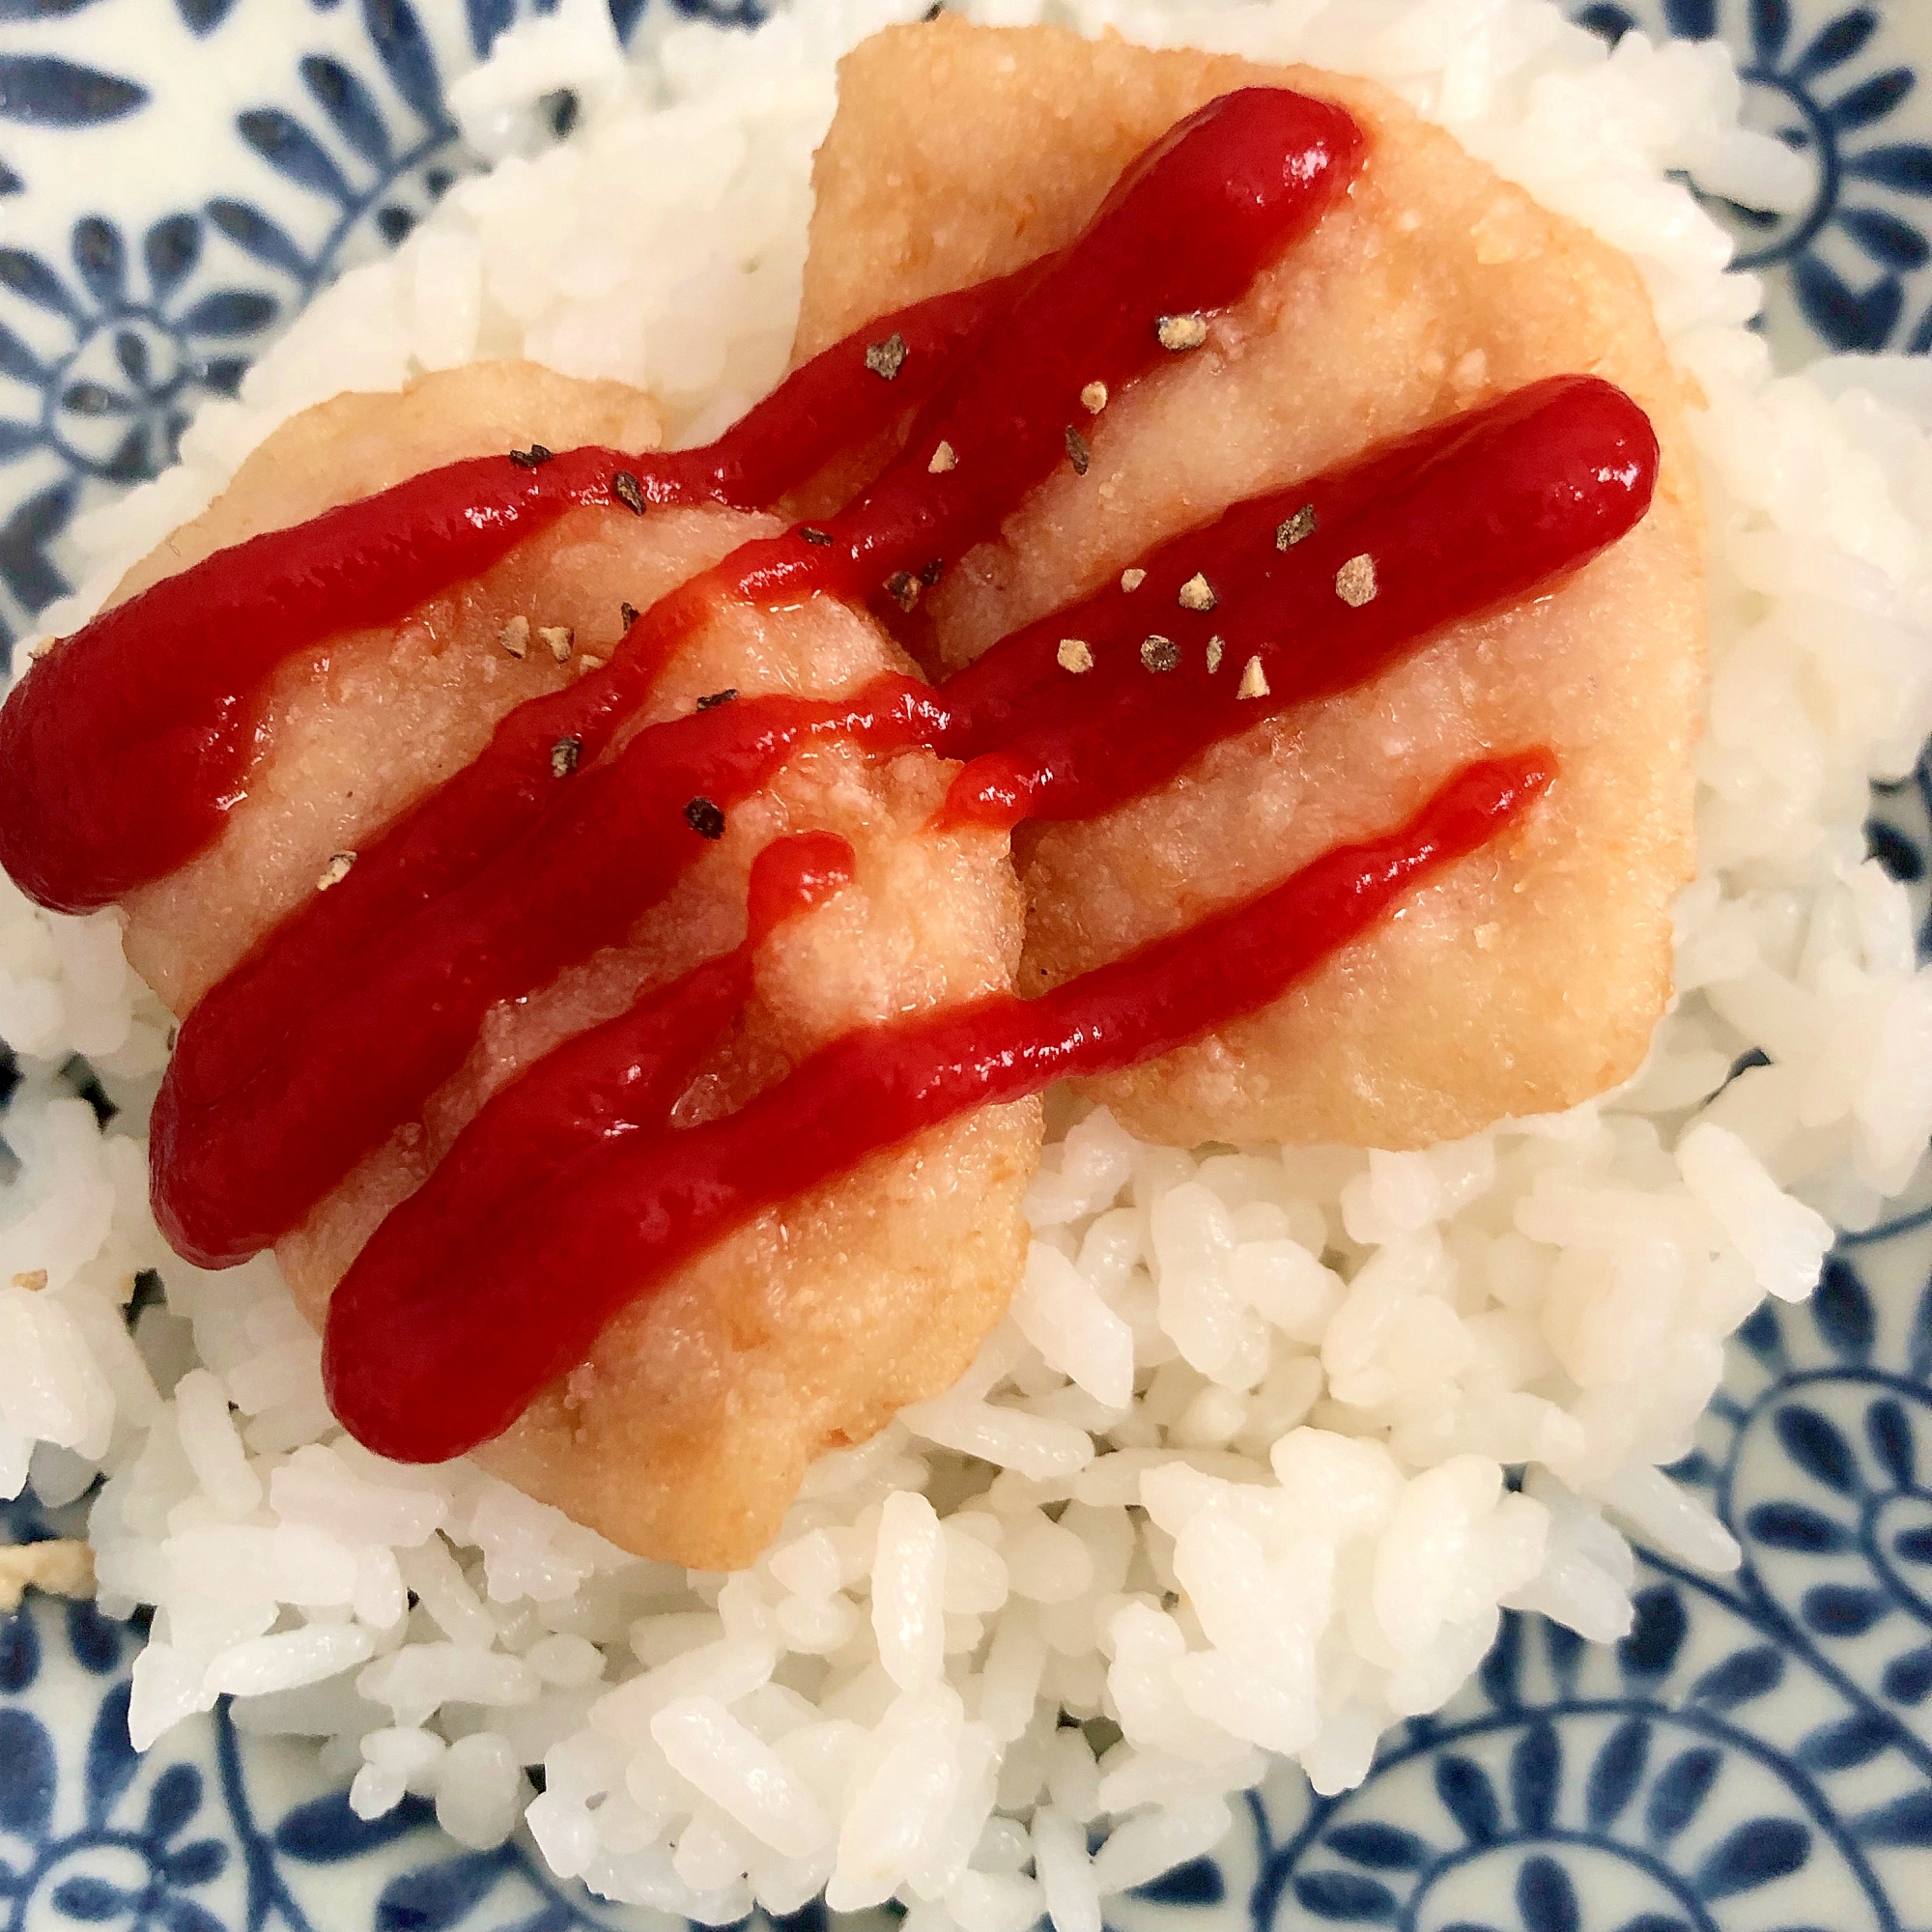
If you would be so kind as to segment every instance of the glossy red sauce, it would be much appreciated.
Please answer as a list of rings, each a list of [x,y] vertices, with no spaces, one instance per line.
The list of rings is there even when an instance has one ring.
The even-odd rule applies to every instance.
[[[1149,788],[1269,711],[1360,683],[1435,631],[1579,566],[1642,517],[1656,476],[1656,440],[1634,403],[1595,378],[1555,378],[1261,501],[1151,553],[1135,593],[1111,588],[1009,639],[944,688],[882,677],[849,699],[748,698],[617,736],[685,636],[724,599],[781,605],[821,592],[898,610],[1067,455],[1088,382],[1118,390],[1164,356],[1154,319],[1225,307],[1350,178],[1363,141],[1340,109],[1277,90],[1248,89],[1208,103],[1137,161],[1073,245],[1013,277],[888,317],[814,359],[708,449],[631,459],[603,450],[459,464],[212,557],[100,617],[34,671],[0,713],[0,860],[43,904],[82,909],[174,868],[211,840],[247,785],[262,691],[278,662],[346,630],[392,621],[575,506],[776,502],[845,450],[903,428],[900,455],[843,511],[744,548],[646,612],[605,668],[507,716],[481,757],[364,848],[348,879],[291,917],[188,1015],[153,1119],[155,1207],[173,1245],[207,1265],[236,1262],[287,1232],[465,1062],[486,1013],[625,934],[705,847],[692,801],[726,810],[766,783],[805,739],[834,733],[883,756],[915,745],[965,760],[944,815],[992,825],[1091,815]],[[1548,784],[1554,764],[1539,751],[1469,768],[1403,829],[1321,859],[1271,893],[1030,1002],[1005,996],[847,1036],[725,1120],[672,1132],[670,1107],[747,997],[757,938],[850,877],[850,849],[827,834],[779,841],[753,867],[747,943],[554,1051],[485,1105],[425,1185],[385,1220],[332,1298],[326,1350],[331,1404],[360,1440],[407,1459],[454,1455],[502,1429],[624,1303],[745,1219],[958,1112],[1149,1058],[1270,1001],[1422,878],[1488,838]],[[1372,556],[1377,595],[1345,602],[1337,571]],[[1200,573],[1213,609],[1182,610],[1179,587]],[[906,353],[888,380],[876,348],[896,333]],[[1092,653],[1079,675],[1057,661],[1068,637]]]
[[[324,1368],[331,1407],[362,1443],[398,1460],[439,1462],[501,1433],[544,1384],[578,1362],[613,1313],[762,1208],[806,1192],[922,1129],[980,1106],[1022,1098],[1060,1079],[1129,1066],[1271,1002],[1288,982],[1361,932],[1407,889],[1486,841],[1550,782],[1554,760],[1536,752],[1465,768],[1397,833],[1324,855],[1268,893],[1030,1001],[1004,994],[845,1035],[728,1117],[671,1132],[668,1085],[643,1084],[623,1117],[565,1123],[557,1149],[576,1155],[545,1182],[541,1216],[523,1211],[514,1160],[483,1158],[465,1146],[471,1136],[503,1145],[490,1115],[497,1104],[549,1123],[574,1105],[570,1083],[543,1062],[481,1112],[427,1184],[389,1215],[337,1288],[329,1305]],[[611,1023],[608,1064],[625,1065],[639,1030],[655,1033],[653,1009]],[[702,1002],[704,967],[659,998],[678,1008]],[[594,1032],[572,1042],[592,1065],[607,1062]]]
[[[1419,638],[1579,565],[1633,525],[1647,503],[1656,452],[1647,421],[1623,393],[1591,377],[1541,382],[1333,473],[1244,505],[1146,558],[1147,580],[1133,594],[1114,589],[1017,634],[941,688],[883,677],[848,700],[753,697],[639,729],[613,758],[557,781],[545,763],[539,812],[458,877],[446,875],[453,845],[435,846],[447,882],[419,901],[395,889],[399,864],[462,781],[359,860],[346,884],[317,897],[188,1015],[152,1119],[156,1216],[177,1250],[211,1267],[242,1260],[289,1230],[463,1064],[491,1007],[532,991],[600,947],[616,944],[705,849],[683,811],[695,796],[727,810],[765,784],[804,739],[837,734],[882,754],[914,746],[968,760],[948,802],[952,817],[995,821],[1092,815],[1160,781],[1217,739],[1276,709],[1363,682]],[[1335,594],[1338,566],[1361,553],[1377,556],[1382,587],[1359,609]],[[1182,650],[1174,671],[1150,672],[1139,650],[1154,621]],[[1220,599],[1210,614],[1181,611],[1174,591],[1198,570]],[[1059,639],[1091,639],[1094,668],[1076,677],[1055,661]],[[1275,543],[1280,522],[1312,504],[1316,533],[1283,551]],[[1248,656],[1266,668],[1265,696],[1236,696]],[[1208,636],[1224,639],[1218,671],[1207,670]]]

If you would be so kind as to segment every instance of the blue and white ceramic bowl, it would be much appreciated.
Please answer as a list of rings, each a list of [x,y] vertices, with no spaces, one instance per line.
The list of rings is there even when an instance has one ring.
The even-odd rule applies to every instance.
[[[1839,1247],[1811,1304],[1765,1307],[1733,1343],[1728,1378],[1679,1477],[1702,1492],[1744,1547],[1743,1568],[1719,1581],[1640,1554],[1635,1628],[1601,1651],[1532,1616],[1511,1616],[1478,1680],[1442,1712],[1391,1734],[1364,1786],[1330,1802],[1285,1776],[1252,1798],[1232,1842],[1113,1905],[1116,1932],[1237,1932],[1251,1926],[1390,1925],[1421,1932],[1923,1932],[1932,1911],[1932,1193]],[[233,390],[253,355],[340,266],[396,242],[469,161],[443,98],[529,0],[0,0],[0,644],[68,587],[65,535],[78,509],[164,467],[199,400]],[[11,1932],[546,1932],[636,1920],[551,1881],[524,1846],[465,1853],[440,1834],[420,1801],[364,1825],[306,1747],[240,1734],[223,1710],[136,1759],[126,1738],[130,1664],[140,1637],[83,1605],[35,1599],[0,1623],[0,1923]],[[1794,213],[1714,204],[1770,288],[1764,327],[1787,365],[1831,350],[1932,350],[1932,10],[1915,0],[1599,0],[1575,10],[1596,31],[1725,39],[1746,77],[1749,116],[1809,164],[1813,192]],[[1874,803],[1870,846],[1895,876],[1919,883],[1932,846],[1932,765]],[[677,1],[718,18],[755,18],[755,0]],[[4,1520],[14,1541],[55,1532],[30,1505]],[[620,34],[637,32],[646,0],[610,0]]]

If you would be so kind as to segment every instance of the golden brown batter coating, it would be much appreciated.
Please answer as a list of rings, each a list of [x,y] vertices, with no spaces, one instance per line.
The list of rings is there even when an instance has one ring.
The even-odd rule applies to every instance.
[[[873,1160],[857,1173],[756,1219],[610,1324],[589,1354],[477,1460],[637,1552],[719,1570],[751,1561],[773,1536],[813,1455],[870,1435],[898,1408],[954,1381],[1004,1313],[1025,1253],[1021,1198],[1038,1158],[1039,1107],[1035,1102],[982,1111]],[[928,824],[955,767],[920,753],[871,767],[856,749],[828,743],[796,755],[767,791],[738,806],[671,895],[613,947],[490,1013],[468,1063],[277,1247],[298,1303],[319,1325],[333,1287],[385,1211],[421,1182],[486,1098],[552,1047],[744,938],[746,879],[757,850],[787,832],[833,830],[855,848],[854,882],[761,946],[753,1001],[679,1105],[684,1122],[729,1111],[820,1044],[859,1024],[1010,987],[1021,946],[1021,903],[1004,838],[981,830],[938,834]],[[130,903],[129,952],[183,1013],[315,885],[331,852],[354,848],[474,754],[511,705],[582,673],[584,655],[608,656],[622,627],[621,604],[644,607],[776,520],[702,507],[634,518],[600,508],[572,512],[492,569],[387,629],[340,639],[280,673],[249,790],[213,847]],[[170,543],[168,567],[439,462],[529,443],[642,445],[656,437],[648,399],[517,364],[434,377],[406,397],[342,397],[278,431],[211,511]],[[840,696],[907,662],[868,618],[829,598],[777,615],[725,604],[684,644],[636,722],[680,715],[717,690]],[[503,645],[505,624],[526,621],[521,658]],[[561,660],[540,634],[573,632]]]
[[[1635,270],[1615,251],[1536,205],[1379,87],[1339,76],[1042,29],[976,29],[950,17],[875,36],[842,63],[839,111],[815,166],[817,199],[797,352],[803,357],[884,309],[1018,267],[1072,239],[1135,152],[1207,99],[1245,84],[1287,85],[1342,101],[1371,132],[1368,164],[1347,196],[1187,353],[1114,398],[1087,426],[1091,469],[1058,471],[928,598],[936,649],[963,663],[1009,630],[1109,582],[1135,554],[1226,507],[1547,374],[1587,370],[1620,384],[1649,412],[1664,450],[1658,499],[1637,530],[1552,595],[1460,627],[1362,691],[1273,719],[1214,749],[1160,791],[1093,822],[1022,837],[1029,923],[1022,988],[1049,985],[1275,883],[1326,847],[1399,819],[1467,757],[1548,742],[1564,773],[1524,837],[1465,861],[1260,1016],[1094,1088],[1147,1136],[1414,1146],[1597,1094],[1636,1067],[1668,993],[1671,897],[1692,870],[1690,756],[1702,681],[1701,521],[1680,394]]]

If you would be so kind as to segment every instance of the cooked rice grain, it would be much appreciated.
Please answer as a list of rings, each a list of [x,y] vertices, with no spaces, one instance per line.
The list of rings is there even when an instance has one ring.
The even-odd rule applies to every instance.
[[[341,1436],[321,1399],[318,1348],[268,1261],[211,1276],[169,1256],[148,1216],[141,1135],[169,1020],[122,962],[116,916],[46,917],[0,882],[0,1027],[26,1069],[5,1127],[17,1160],[0,1231],[0,1492],[66,1502],[105,1472],[91,1519],[103,1605],[157,1605],[129,1717],[140,1746],[229,1692],[243,1730],[316,1738],[364,1817],[418,1793],[464,1844],[496,1844],[523,1818],[551,1866],[608,1895],[723,1924],[749,1909],[906,1901],[923,1932],[1094,1931],[1104,1900],[1212,1847],[1273,1750],[1295,1755],[1323,1792],[1360,1779],[1381,1728],[1450,1696],[1515,1605],[1605,1641],[1630,1624],[1628,1528],[1688,1563],[1734,1562],[1727,1532],[1668,1478],[1719,1378],[1722,1340],[1764,1296],[1806,1293],[1835,1222],[1861,1227],[1911,1177],[1932,1126],[1932,976],[1916,969],[1905,894],[1863,855],[1867,783],[1908,771],[1932,720],[1932,384],[1918,364],[1834,362],[1815,381],[1773,378],[1746,322],[1757,294],[1669,170],[1765,207],[1791,199],[1796,162],[1735,126],[1738,83],[1716,43],[1602,47],[1545,5],[1094,3],[1063,9],[1078,25],[1374,72],[1509,175],[1633,253],[1706,410],[1696,420],[1712,517],[1713,696],[1698,761],[1703,870],[1677,909],[1677,1004],[1623,1094],[1428,1151],[1145,1148],[1101,1113],[1068,1117],[1029,1197],[1036,1240],[1011,1315],[957,1387],[814,1468],[778,1545],[728,1578],[639,1561],[469,1466],[396,1468]],[[567,0],[455,91],[472,139],[514,159],[455,190],[394,257],[346,275],[185,440],[182,467],[77,525],[70,561],[88,587],[49,617],[69,629],[280,419],[346,386],[382,387],[478,355],[518,354],[655,389],[687,440],[712,435],[781,373],[798,297],[812,148],[832,112],[835,55],[907,5],[812,0],[751,37],[682,25],[626,68],[595,0]],[[569,146],[535,155],[529,101],[568,83],[585,105]],[[55,1077],[84,1053],[121,1112],[106,1132]],[[146,1268],[167,1284],[128,1333],[121,1313]]]

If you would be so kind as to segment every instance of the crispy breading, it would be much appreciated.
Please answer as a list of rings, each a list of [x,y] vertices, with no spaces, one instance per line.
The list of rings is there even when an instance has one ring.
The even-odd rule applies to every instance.
[[[1088,473],[1062,467],[926,599],[931,642],[949,662],[966,662],[1010,629],[1094,590],[1152,544],[1211,520],[1221,509],[1551,372],[1587,370],[1620,384],[1650,414],[1664,452],[1657,499],[1636,531],[1552,593],[1455,628],[1359,692],[1278,716],[1213,749],[1165,786],[1093,822],[1022,837],[1030,922],[1022,987],[1045,987],[1272,885],[1327,847],[1398,822],[1456,766],[1480,753],[1552,745],[1563,775],[1522,832],[1454,867],[1264,1012],[1154,1063],[1093,1085],[1139,1133],[1183,1143],[1205,1138],[1415,1146],[1598,1094],[1634,1070],[1669,993],[1671,898],[1693,870],[1690,757],[1703,687],[1702,525],[1681,391],[1634,267],[1577,225],[1547,213],[1381,88],[1362,80],[1041,28],[979,29],[951,17],[876,35],[841,64],[839,110],[815,164],[816,202],[796,355],[803,357],[882,311],[1020,266],[1071,241],[1130,158],[1174,122],[1217,94],[1254,83],[1293,87],[1345,103],[1371,133],[1370,157],[1350,191],[1211,326],[1206,344],[1117,392],[1085,423]]]

